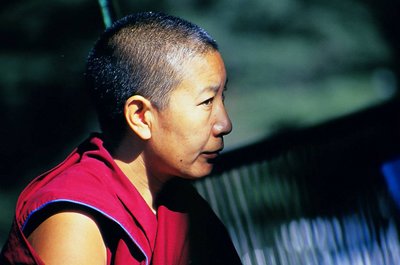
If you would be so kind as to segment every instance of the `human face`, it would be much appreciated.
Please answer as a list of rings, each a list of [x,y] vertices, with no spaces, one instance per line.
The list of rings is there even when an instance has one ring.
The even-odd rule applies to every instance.
[[[233,128],[224,105],[224,93],[226,82],[226,73],[224,64],[219,52],[213,51],[202,55],[198,55],[182,66],[183,77],[181,82],[171,93],[168,106],[162,110],[155,112],[155,117],[152,129],[152,135],[149,141],[150,150],[147,159],[154,175],[159,178],[169,178],[174,176],[191,179],[202,177],[210,173],[213,166],[213,161],[224,147],[223,136],[229,133]]]

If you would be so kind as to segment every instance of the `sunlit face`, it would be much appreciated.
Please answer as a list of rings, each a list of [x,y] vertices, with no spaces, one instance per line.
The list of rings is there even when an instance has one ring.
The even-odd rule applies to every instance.
[[[147,160],[151,166],[152,174],[158,178],[167,178],[175,176],[192,179],[201,177],[209,174],[213,167],[212,163],[224,146],[223,136],[231,132],[232,126],[224,105],[224,93],[226,82],[226,73],[223,61],[218,52],[214,51],[193,58],[182,66],[183,72],[182,81],[178,87],[171,92],[169,104],[165,109],[155,112],[154,122],[151,129],[152,133],[149,145]]]

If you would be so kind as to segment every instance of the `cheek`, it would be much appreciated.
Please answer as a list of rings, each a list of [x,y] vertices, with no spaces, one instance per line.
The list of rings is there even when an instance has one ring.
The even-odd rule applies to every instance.
[[[210,137],[210,130],[208,126],[204,125],[205,126],[197,126],[199,127],[192,126],[190,131],[188,130],[186,134],[181,138],[178,144],[179,144],[185,149],[192,152],[197,152],[206,151],[202,149],[204,149],[209,141]]]
[[[188,163],[192,163],[203,150],[209,141],[211,133],[211,126],[209,113],[199,109],[182,108],[174,113],[177,115],[166,117],[158,133],[155,137],[158,137],[157,141],[167,149],[171,156],[174,157],[176,162],[183,164]]]
[[[187,166],[191,166],[197,163],[200,159],[201,152],[203,152],[207,143],[207,137],[201,137],[201,132],[197,132],[193,134],[188,134],[188,135],[177,138],[174,139],[174,143],[175,147],[170,151],[174,153],[170,154],[175,158],[175,163],[176,163],[184,167]]]
[[[193,114],[187,115],[182,115],[180,119],[178,119],[171,130],[174,136],[174,140],[177,145],[182,145],[182,147],[186,147],[190,149],[202,147],[208,139],[211,131],[211,126],[207,118],[200,116],[202,115],[197,115]]]

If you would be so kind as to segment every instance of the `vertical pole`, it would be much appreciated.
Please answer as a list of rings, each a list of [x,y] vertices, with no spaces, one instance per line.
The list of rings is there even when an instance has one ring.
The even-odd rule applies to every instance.
[[[102,15],[105,28],[108,28],[117,18],[117,13],[114,1],[112,0],[98,0],[99,5],[101,10]]]

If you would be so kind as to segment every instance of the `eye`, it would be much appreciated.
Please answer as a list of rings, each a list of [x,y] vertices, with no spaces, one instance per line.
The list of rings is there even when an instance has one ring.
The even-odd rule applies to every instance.
[[[212,105],[214,98],[213,96],[212,98],[210,98],[202,102],[201,105],[209,106]]]

